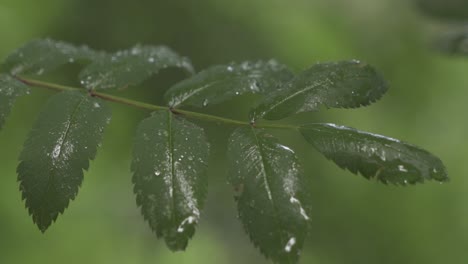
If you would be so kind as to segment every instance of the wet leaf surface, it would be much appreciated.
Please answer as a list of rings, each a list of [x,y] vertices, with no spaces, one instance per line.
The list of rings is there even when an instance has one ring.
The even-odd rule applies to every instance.
[[[292,79],[294,75],[287,67],[273,60],[265,62],[263,61],[254,62],[232,63],[228,65],[221,65],[213,66],[200,72],[192,77],[178,83],[169,89],[166,94],[165,98],[169,105],[173,107],[181,105],[187,105],[201,107],[221,103],[231,98],[247,93],[267,94],[278,89],[281,83]]]
[[[239,128],[230,136],[228,150],[228,159],[230,167],[230,182],[234,187],[236,200],[240,219],[253,244],[267,257],[278,263],[296,263],[308,232],[308,225],[311,217],[310,208],[309,187],[295,153],[289,148],[277,142],[275,138],[265,132],[251,128]]]
[[[78,47],[65,42],[48,39],[39,39],[30,41],[9,55],[4,61],[2,65],[2,69],[7,70],[13,75],[28,74],[40,75],[53,70],[65,64],[74,63],[80,61],[89,61],[97,58],[103,55],[90,49],[86,46],[82,46]]]
[[[374,68],[362,62],[354,61],[347,61],[324,63],[319,63],[302,72],[279,90],[266,97],[250,114],[252,121],[261,118],[272,120],[276,120],[284,118],[297,113],[304,112],[317,111],[322,106],[333,108],[355,108],[368,105],[381,98],[383,94],[387,91],[387,85],[382,77],[376,72]]]
[[[343,169],[347,169],[355,174],[359,173],[369,179],[373,178],[384,183],[392,183],[398,185],[403,185],[421,183],[427,180],[434,180],[443,182],[448,180],[446,170],[440,159],[426,151],[415,146],[395,139],[375,134],[359,131],[352,128],[330,124],[311,124],[302,126],[300,130],[305,139],[327,158],[330,159]]]
[[[134,147],[132,164],[134,191],[136,195],[137,205],[141,207],[142,214],[158,237],[164,237],[167,245],[171,250],[185,250],[189,240],[194,234],[196,225],[200,218],[200,213],[205,197],[207,181],[205,170],[209,153],[209,146],[206,140],[203,129],[181,118],[176,117],[169,111],[158,111],[148,118],[142,121],[138,128]]]
[[[173,67],[181,68],[191,73],[193,72],[193,67],[188,59],[180,56],[169,48],[164,46],[147,46],[137,45],[130,49],[119,51],[115,53],[104,56],[96,60],[85,68],[79,75],[80,81],[87,89],[101,89],[124,88],[130,85],[137,85],[154,75],[164,68]]]
[[[29,89],[26,85],[10,76],[6,74],[0,74],[0,130],[4,124],[6,119],[10,112],[15,102],[17,97],[25,95],[29,93]]]
[[[101,141],[104,128],[110,119],[111,113],[104,103],[99,99],[93,98],[78,92],[62,92],[52,97],[48,102],[40,114],[24,145],[17,170],[22,196],[30,215],[41,231],[44,232],[68,206],[70,200],[75,198],[83,178],[83,170],[87,170],[89,166],[89,160],[93,160],[96,154],[97,148]]]

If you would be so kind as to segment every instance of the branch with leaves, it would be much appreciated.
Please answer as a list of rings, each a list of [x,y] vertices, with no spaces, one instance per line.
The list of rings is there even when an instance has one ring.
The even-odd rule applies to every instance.
[[[194,233],[202,211],[207,189],[206,170],[210,147],[203,128],[193,122],[200,119],[237,127],[229,138],[227,158],[230,165],[229,181],[232,185],[240,219],[253,244],[267,257],[278,263],[296,263],[305,239],[312,214],[311,210],[309,174],[304,172],[294,151],[268,133],[268,129],[288,129],[299,133],[317,150],[340,167],[367,178],[398,185],[421,183],[426,180],[448,181],[445,168],[440,160],[425,150],[398,140],[333,124],[313,123],[298,125],[279,124],[274,122],[297,113],[316,111],[323,107],[332,108],[354,108],[371,104],[380,98],[387,90],[387,84],[374,68],[360,61],[345,61],[316,64],[295,75],[288,67],[273,60],[237,63],[213,66],[196,73],[189,60],[162,46],[138,46],[111,54],[52,40],[32,40],[9,55],[3,62],[0,77],[0,129],[17,97],[28,94],[31,87],[51,89],[60,92],[50,98],[35,123],[24,145],[17,170],[21,193],[33,221],[43,233],[68,206],[69,202],[75,198],[83,178],[83,170],[88,170],[90,160],[94,159],[106,125],[110,122],[111,114],[106,101],[144,109],[153,113],[137,127],[131,168],[136,201],[145,219],[157,236],[164,238],[170,250],[184,250]],[[167,104],[162,106],[145,103],[111,95],[102,91],[140,84],[154,74],[168,66],[184,69],[191,76],[169,88],[164,97]],[[202,109],[207,105],[218,104],[247,93],[259,94],[260,99],[245,120],[235,120],[199,112],[184,110],[184,106]],[[41,81],[31,78],[70,63],[87,63],[79,75],[80,87],[71,87]]]

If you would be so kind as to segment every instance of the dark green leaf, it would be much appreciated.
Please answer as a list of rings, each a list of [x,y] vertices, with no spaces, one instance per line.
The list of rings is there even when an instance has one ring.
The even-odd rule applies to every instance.
[[[251,113],[251,119],[265,118],[271,120],[278,120],[299,112],[317,111],[322,104],[327,107],[342,108],[353,108],[368,105],[377,100],[387,91],[387,85],[380,75],[376,72],[374,68],[364,63],[355,60],[330,63],[319,63],[302,72],[282,89],[265,98]]]
[[[458,20],[463,21],[468,20],[468,1],[464,0],[417,0],[418,5],[422,11],[429,15],[442,19],[453,20]]]
[[[266,62],[261,61],[257,62],[252,62],[234,63],[227,65],[217,65],[204,70],[190,78],[179,82],[168,90],[165,97],[171,107],[175,107],[182,104],[200,107],[223,102],[235,96],[247,93],[254,93],[267,94],[277,89],[280,83],[292,79],[294,75],[286,66],[280,64],[273,60]]]
[[[5,122],[6,117],[8,116],[15,101],[17,97],[27,94],[29,91],[28,87],[24,84],[8,75],[4,74],[0,74],[0,130]]]
[[[278,143],[276,139],[262,131],[258,131],[252,128],[239,128],[230,136],[228,158],[231,170],[230,181],[235,190],[239,216],[252,241],[265,256],[281,263],[296,263],[305,238],[307,236],[310,213],[310,200],[308,194],[309,185],[305,179],[302,170],[295,154],[291,149]]]
[[[329,124],[309,124],[301,127],[300,131],[307,141],[312,144],[315,148],[329,159],[333,160],[337,165],[344,169],[348,169],[355,174],[359,173],[368,179],[375,178],[384,183],[392,183],[398,185],[414,184],[426,180],[436,180],[441,182],[449,180],[444,166],[438,158],[426,151],[417,147],[392,138],[360,131],[351,128]]]
[[[169,111],[158,111],[148,118],[142,121],[138,128],[134,148],[132,165],[134,189],[138,206],[141,206],[142,214],[158,237],[164,237],[167,245],[172,250],[182,250],[186,248],[188,241],[193,235],[195,231],[195,226],[198,222],[205,197],[207,178],[205,172],[209,151],[209,146],[205,138],[203,129],[181,118],[176,117]]]
[[[169,67],[177,67],[182,68],[190,72],[194,72],[192,66],[189,60],[180,56],[166,46],[142,46],[138,45],[130,49],[117,52],[117,53],[102,57],[86,67],[80,74],[81,83],[88,89],[98,89],[123,88],[132,85],[137,85],[163,69]]]
[[[23,74],[33,74],[40,75],[44,73],[55,69],[62,65],[69,63],[73,63],[80,60],[90,60],[100,55],[85,46],[77,47],[67,43],[48,39],[38,39],[27,43],[15,51],[6,58],[2,67],[14,75]]]
[[[22,195],[30,214],[39,228],[43,233],[60,214],[64,212],[70,201],[74,199],[83,179],[83,169],[87,170],[89,166],[89,161],[94,159],[98,145],[100,144],[104,127],[109,122],[111,113],[107,107],[99,100],[78,92],[68,91],[56,95],[51,98],[39,116],[25,143],[20,158],[20,163],[17,169]]]
[[[461,29],[455,30],[444,34],[438,38],[436,43],[436,47],[439,51],[450,54],[459,55],[464,55],[464,56],[468,55],[468,27],[466,27]]]

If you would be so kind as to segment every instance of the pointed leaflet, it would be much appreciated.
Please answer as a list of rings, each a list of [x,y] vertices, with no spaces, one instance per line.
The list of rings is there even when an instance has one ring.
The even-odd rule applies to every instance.
[[[351,128],[329,124],[310,124],[300,127],[300,131],[306,140],[313,145],[316,149],[343,169],[347,169],[355,174],[359,173],[368,179],[375,178],[384,183],[392,183],[398,185],[414,184],[426,180],[436,180],[441,182],[449,180],[444,166],[440,160],[428,152],[415,146],[400,141],[392,138],[360,131]]]
[[[55,221],[59,213],[63,213],[70,200],[74,200],[83,179],[83,171],[88,169],[90,160],[94,159],[98,145],[100,144],[104,127],[109,122],[111,113],[107,107],[100,100],[75,91],[67,91],[53,96],[48,102],[40,114],[24,145],[17,171],[23,198],[30,214],[42,233]]]
[[[22,74],[33,74],[40,75],[45,72],[53,70],[62,65],[80,60],[91,60],[100,54],[91,50],[87,46],[76,47],[70,44],[64,42],[51,40],[52,39],[38,39],[27,43],[12,53],[6,58],[2,66],[5,69],[9,70],[11,74],[15,75]]]
[[[27,94],[29,90],[27,86],[10,76],[5,74],[0,74],[0,130],[4,124],[6,118],[9,114],[12,107],[17,97]]]
[[[253,242],[265,256],[281,263],[296,263],[305,238],[307,234],[310,211],[308,192],[309,185],[305,179],[295,153],[287,147],[278,143],[276,139],[262,131],[251,128],[239,128],[230,136],[228,150],[228,159],[231,167],[230,180],[236,191],[236,197],[240,219]]]
[[[354,60],[328,63],[319,63],[304,71],[281,89],[267,97],[251,112],[251,119],[255,120],[259,118],[264,118],[270,120],[276,120],[284,118],[296,113],[312,111],[317,111],[322,104],[327,107],[342,108],[353,108],[368,105],[377,100],[387,91],[387,85],[380,75],[370,66],[364,63]]]
[[[169,111],[158,111],[148,118],[142,121],[138,128],[134,146],[132,166],[134,189],[138,206],[141,206],[142,214],[158,237],[164,237],[167,245],[172,250],[182,250],[186,248],[188,241],[193,235],[195,231],[195,226],[199,220],[201,210],[205,196],[207,180],[205,170],[209,152],[209,146],[206,140],[203,129],[181,118],[176,117]]]
[[[177,67],[185,69],[189,72],[193,72],[192,66],[189,60],[180,56],[166,46],[142,46],[138,45],[128,50],[124,50],[108,56],[104,56],[90,64],[81,72],[79,77],[83,85],[89,89],[98,89],[121,88],[131,85],[136,85],[142,82],[158,72],[162,69],[169,67]]]
[[[182,104],[200,107],[223,102],[235,96],[250,92],[251,93],[257,93],[266,94],[277,89],[280,83],[292,79],[294,75],[286,66],[280,64],[273,60],[266,62],[262,61],[254,62],[232,63],[228,65],[217,65],[204,70],[188,79],[182,81],[173,86],[166,92],[165,97],[171,107],[175,107]]]

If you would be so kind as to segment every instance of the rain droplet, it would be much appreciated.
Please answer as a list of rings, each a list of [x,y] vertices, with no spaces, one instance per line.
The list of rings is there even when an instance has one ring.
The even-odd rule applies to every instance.
[[[228,66],[227,69],[230,73],[231,72],[234,70],[232,66]]]
[[[94,108],[100,108],[101,107],[99,103],[96,102],[93,104]]]
[[[148,58],[148,62],[150,63],[154,63],[154,61],[155,61],[153,57],[149,57],[151,58]]]
[[[289,253],[290,251],[291,253],[292,248],[296,243],[296,239],[295,237],[291,237],[286,244],[284,248],[285,251]]]
[[[61,148],[61,144],[57,144],[54,148],[53,153],[52,151],[52,156],[54,159],[58,158],[58,157],[60,154]]]
[[[408,170],[403,166],[405,165],[398,165],[398,170],[402,172],[408,172]]]
[[[301,205],[300,201],[294,197],[293,196],[290,198],[290,202],[293,204],[297,204],[299,207],[301,216],[306,220],[307,220],[311,219],[309,217],[302,206]]]
[[[153,173],[157,176],[158,176],[162,173],[158,170],[157,170]]]
[[[258,92],[259,91],[259,87],[257,81],[253,81],[250,85],[250,90],[254,92]]]
[[[185,228],[185,225],[189,225],[193,224],[197,222],[197,218],[196,220],[195,216],[190,216],[188,217],[182,221],[177,230],[177,232],[181,233],[184,232]]]
[[[205,108],[207,106],[209,101],[207,100],[209,99],[204,99],[202,103],[202,104]]]

